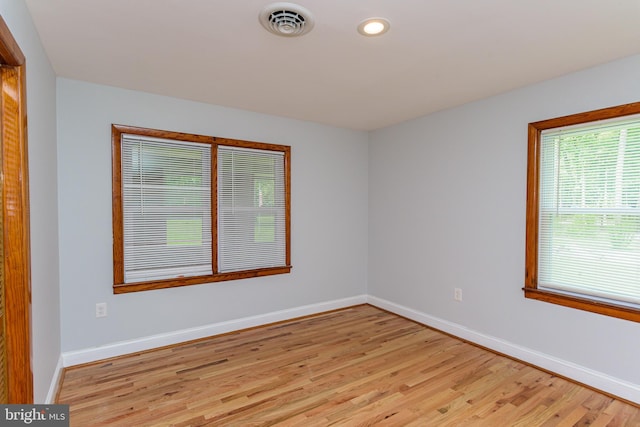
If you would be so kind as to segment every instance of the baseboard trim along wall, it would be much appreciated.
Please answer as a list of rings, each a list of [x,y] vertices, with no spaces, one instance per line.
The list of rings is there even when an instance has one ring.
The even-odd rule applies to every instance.
[[[54,404],[56,399],[59,387],[61,384],[63,368],[63,358],[60,354],[57,365],[54,371],[53,377],[45,400],[44,404]]]
[[[62,353],[46,402],[52,402],[55,397],[62,368],[87,363],[189,341],[240,330],[269,324],[366,303],[460,338],[483,347],[522,361],[626,400],[640,405],[640,385],[627,382],[561,359],[484,334],[465,327],[380,298],[366,295],[352,297],[299,307],[187,329],[130,340],[93,348]]]
[[[634,403],[640,404],[640,385],[627,382],[561,359],[487,335],[475,331],[461,325],[444,320],[392,302],[368,295],[367,302],[372,305],[417,322],[494,351],[522,361],[551,372]]]
[[[118,342],[103,346],[62,353],[63,365],[65,367],[88,363],[110,358],[166,346],[226,333],[269,324],[338,309],[366,303],[368,299],[366,295],[352,297],[267,313],[198,327],[181,330],[130,340]]]

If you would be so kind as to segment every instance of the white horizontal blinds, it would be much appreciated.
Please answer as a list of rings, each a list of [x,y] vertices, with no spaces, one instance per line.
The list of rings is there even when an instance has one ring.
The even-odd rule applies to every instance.
[[[218,266],[220,272],[231,272],[281,266],[286,265],[285,193],[284,176],[284,153],[276,151],[257,150],[226,146],[218,146]]]
[[[122,135],[122,167],[125,283],[212,274],[211,215],[211,145],[192,143],[173,140],[165,140],[129,135]]]
[[[543,131],[541,142],[539,224],[539,280],[538,287],[563,291],[632,304],[640,304],[640,115],[627,118]]]

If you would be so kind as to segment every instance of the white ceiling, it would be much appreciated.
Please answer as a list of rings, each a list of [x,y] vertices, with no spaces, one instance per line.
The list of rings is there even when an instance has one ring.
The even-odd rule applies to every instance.
[[[640,52],[640,0],[294,0],[311,11],[316,21],[313,31],[297,39],[270,35],[258,22],[259,11],[272,2],[265,0],[26,0],[49,57],[58,76],[355,129],[372,130]],[[392,27],[383,37],[363,37],[355,29],[363,19],[373,16],[387,17]]]

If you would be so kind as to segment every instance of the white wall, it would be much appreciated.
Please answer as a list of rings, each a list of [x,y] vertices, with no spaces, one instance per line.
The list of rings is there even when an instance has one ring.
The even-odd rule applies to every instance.
[[[32,363],[34,378],[34,401],[43,403],[46,399],[56,368],[60,354],[58,238],[56,139],[56,94],[55,75],[43,48],[28,11],[23,1],[9,0],[0,0],[0,13],[26,57],[27,87],[28,140],[31,229],[32,314]]]
[[[62,350],[67,352],[251,316],[365,294],[367,285],[368,135],[364,133],[165,97],[59,78],[57,84],[60,229],[60,260],[62,327]],[[113,123],[290,145],[292,150],[292,273],[284,275],[116,295],[112,293],[111,159],[110,146],[110,127]],[[98,301],[108,303],[108,317],[95,319],[95,305]]]
[[[640,55],[431,115],[371,133],[369,183],[369,294],[373,296],[476,332],[634,384],[640,391],[640,370],[637,365],[640,339],[640,324],[532,300],[523,297],[524,268],[527,140],[527,124],[531,122],[640,100]],[[463,302],[454,302],[453,296],[455,286],[463,289]]]

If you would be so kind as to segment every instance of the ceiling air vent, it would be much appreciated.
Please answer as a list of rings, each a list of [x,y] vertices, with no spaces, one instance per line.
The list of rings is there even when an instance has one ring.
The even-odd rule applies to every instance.
[[[295,4],[283,2],[274,3],[264,8],[260,14],[259,19],[262,25],[270,32],[279,36],[292,37],[300,36],[305,34],[313,28],[314,22],[312,15],[307,9]]]

